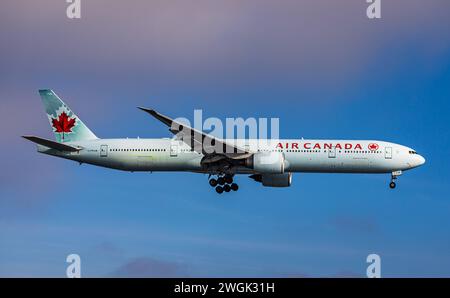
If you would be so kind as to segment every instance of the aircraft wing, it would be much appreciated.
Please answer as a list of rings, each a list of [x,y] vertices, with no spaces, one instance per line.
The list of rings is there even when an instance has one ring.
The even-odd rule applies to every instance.
[[[203,162],[208,163],[216,162],[224,158],[228,158],[234,160],[246,158],[252,155],[253,153],[237,146],[233,144],[228,143],[223,140],[183,124],[166,116],[161,114],[154,110],[141,107],[138,108],[148,113],[169,127],[169,130],[185,143],[191,147],[194,151],[205,155]]]
[[[61,151],[74,152],[79,151],[82,149],[76,147],[61,143],[46,139],[34,136],[22,136],[22,137],[35,143],[49,148],[54,149]]]

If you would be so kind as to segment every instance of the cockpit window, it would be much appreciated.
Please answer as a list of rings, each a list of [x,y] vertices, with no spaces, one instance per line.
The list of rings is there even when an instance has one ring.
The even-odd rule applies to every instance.
[[[411,151],[413,150],[409,151],[409,154],[417,154],[417,152],[415,151]]]

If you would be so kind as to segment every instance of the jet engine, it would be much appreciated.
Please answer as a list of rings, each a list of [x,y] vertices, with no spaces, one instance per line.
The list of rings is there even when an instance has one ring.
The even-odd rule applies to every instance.
[[[284,173],[282,174],[256,174],[250,175],[250,179],[251,178],[258,182],[261,182],[263,186],[270,187],[288,187],[291,185],[292,179],[292,173]]]
[[[254,154],[245,161],[245,166],[252,169],[256,172],[263,174],[263,173],[272,174],[280,174],[284,173],[285,167],[285,160],[284,155],[280,152],[259,152]]]

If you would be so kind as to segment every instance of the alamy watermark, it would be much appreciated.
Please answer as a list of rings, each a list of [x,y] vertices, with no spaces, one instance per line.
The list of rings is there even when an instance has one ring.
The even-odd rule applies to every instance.
[[[381,0],[366,0],[367,3],[369,3],[369,5],[366,11],[367,18],[372,19],[380,19],[381,17]]]
[[[66,262],[70,264],[66,267],[66,276],[69,278],[81,278],[81,259],[79,255],[77,254],[71,254],[66,257]]]
[[[369,263],[369,266],[367,267],[366,274],[368,278],[381,278],[381,259],[379,255],[377,254],[369,254],[366,259],[366,262]]]
[[[67,0],[65,1],[69,4],[66,9],[66,14],[69,19],[80,19],[81,17],[81,0]],[[366,2],[370,4],[367,8],[366,12],[367,18],[372,19],[380,19],[381,17],[381,0],[366,0]]]
[[[192,150],[209,154],[216,153],[220,154],[227,153],[244,153],[250,150],[255,151],[259,150],[256,146],[266,145],[260,143],[265,141],[269,144],[273,140],[279,140],[279,128],[280,122],[279,118],[258,118],[250,117],[245,119],[240,117],[236,118],[226,118],[225,123],[220,119],[215,117],[203,118],[203,111],[197,108],[194,112],[194,119],[193,126],[187,118],[175,118],[170,125],[170,131],[175,134],[174,139],[182,141],[190,146]],[[258,139],[259,143],[249,141]],[[242,140],[247,140],[243,143],[242,144]]]
[[[66,14],[69,19],[80,19],[81,17],[81,0],[67,0],[65,1],[70,4],[68,6],[66,9]]]
[[[366,262],[369,264],[366,270],[366,276],[369,278],[381,278],[381,257],[377,254],[369,254],[366,259]],[[66,276],[69,278],[81,278],[81,257],[77,254],[71,254],[67,256],[66,261],[69,264],[66,269]]]

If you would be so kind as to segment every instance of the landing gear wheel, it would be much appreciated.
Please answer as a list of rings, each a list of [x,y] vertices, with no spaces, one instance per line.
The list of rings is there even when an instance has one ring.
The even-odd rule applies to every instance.
[[[237,191],[239,187],[238,186],[236,183],[232,183],[230,186],[233,191]]]
[[[230,192],[231,188],[230,185],[226,184],[223,188],[224,191],[226,192]]]
[[[400,170],[396,171],[393,171],[391,175],[391,181],[389,185],[390,188],[393,189],[396,187],[396,183],[395,182],[398,176],[402,175],[402,171]]]
[[[225,175],[224,179],[226,183],[230,184],[233,183],[233,177],[230,175]]]
[[[220,185],[224,185],[225,183],[225,179],[223,177],[219,177],[217,180],[218,184]]]
[[[209,182],[210,186],[215,187],[217,186],[218,182],[216,179],[213,178],[209,180]]]
[[[223,193],[224,189],[220,186],[217,186],[215,189],[218,194],[219,194]]]

